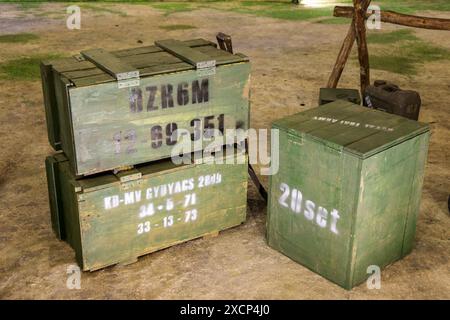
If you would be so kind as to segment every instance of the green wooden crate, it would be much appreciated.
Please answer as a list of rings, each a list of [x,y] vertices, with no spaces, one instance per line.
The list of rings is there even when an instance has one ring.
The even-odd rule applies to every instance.
[[[220,231],[240,224],[246,220],[247,160],[244,154],[234,154],[230,156],[235,164],[189,164],[176,166],[169,160],[161,160],[149,165],[145,165],[117,174],[107,173],[76,180],[70,169],[69,160],[61,153],[46,158],[46,165],[50,203],[52,226],[58,238],[67,241],[75,251],[77,262],[84,271],[93,271],[113,264],[134,262],[139,256],[199,237],[216,234]],[[225,163],[230,158],[225,157]]]
[[[199,142],[205,129],[217,129],[221,131],[236,128],[247,129],[249,124],[249,96],[250,64],[248,58],[241,54],[232,54],[216,48],[214,43],[201,39],[187,41],[165,40],[157,42],[152,46],[109,52],[100,49],[88,50],[74,57],[41,62],[41,71],[49,141],[55,150],[63,150],[70,162],[74,174],[82,176],[170,157],[172,149],[183,140],[192,144],[192,151],[204,148],[209,141]],[[177,129],[186,129],[191,133],[174,139],[171,134]]]
[[[279,172],[270,178],[270,193],[268,209],[267,230],[268,244],[303,265],[345,288],[350,289],[368,278],[367,268],[372,265],[383,267],[405,256],[412,250],[429,139],[429,127],[425,124],[371,109],[362,107],[340,100],[276,121],[272,127],[280,129],[280,159]]]
[[[319,97],[319,105],[321,105],[333,102],[337,100],[345,100],[357,104],[361,104],[361,98],[358,90],[354,89],[336,88],[320,88]]]

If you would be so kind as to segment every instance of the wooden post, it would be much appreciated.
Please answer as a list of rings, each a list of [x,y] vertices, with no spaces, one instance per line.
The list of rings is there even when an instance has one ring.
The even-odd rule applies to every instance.
[[[361,94],[364,96],[365,89],[370,82],[370,75],[368,53],[366,38],[366,33],[364,21],[371,15],[367,13],[367,9],[370,4],[371,0],[353,0],[354,7],[344,6],[336,6],[334,10],[334,16],[341,17],[352,18],[352,22],[342,46],[327,84],[327,88],[336,88],[347,60],[352,48],[355,37],[358,42],[358,55],[360,64]],[[434,18],[402,14],[391,11],[381,11],[381,21],[384,22],[413,27],[437,30],[450,30],[450,19]]]
[[[365,17],[368,6],[363,5],[370,2],[370,0],[353,0],[355,11],[354,15],[355,29],[356,39],[358,46],[358,56],[360,67],[360,84],[361,94],[363,98],[366,87],[370,85],[370,72],[368,52],[366,37]],[[364,105],[364,98],[363,103]]]
[[[450,19],[436,18],[427,17],[410,15],[403,14],[392,11],[381,11],[381,21],[383,22],[412,27],[429,29],[438,30],[450,30]],[[354,18],[354,11],[352,7],[346,6],[336,6],[334,10],[334,16],[337,17]],[[370,13],[366,13],[366,18],[370,17]]]
[[[336,88],[342,74],[344,68],[347,61],[355,40],[356,35],[355,28],[355,19],[353,18],[349,29],[345,39],[343,43],[337,58],[332,72],[329,78],[327,85],[328,88]],[[363,4],[365,9],[366,11],[371,1],[369,0]]]
[[[327,86],[329,88],[336,88],[339,81],[348,58],[354,43],[355,37],[354,18],[353,18],[349,29],[342,45],[336,61],[331,74],[328,81]]]

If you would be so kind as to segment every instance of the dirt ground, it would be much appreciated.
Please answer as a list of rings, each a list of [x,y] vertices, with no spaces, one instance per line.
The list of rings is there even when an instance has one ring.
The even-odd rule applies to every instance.
[[[222,233],[216,238],[195,240],[139,258],[139,262],[126,266],[115,266],[91,273],[82,273],[80,290],[70,290],[66,288],[67,267],[75,263],[74,253],[68,244],[57,240],[51,230],[44,162],[45,157],[52,152],[48,142],[40,81],[0,81],[0,298],[5,299],[236,299],[450,299],[450,219],[446,202],[450,191],[450,110],[448,104],[450,85],[450,61],[440,60],[422,66],[418,75],[410,77],[372,69],[372,79],[388,79],[404,87],[420,91],[423,103],[420,120],[431,124],[432,133],[414,251],[404,259],[393,264],[382,272],[382,287],[378,290],[369,290],[364,283],[350,291],[344,290],[268,247],[265,242],[265,205],[250,182],[248,198],[248,219],[245,224]],[[90,11],[83,12],[81,30],[68,30],[65,25],[64,4],[42,5],[41,10],[63,12],[60,18],[34,15],[29,9],[25,14],[13,4],[0,4],[0,34],[26,32],[38,34],[40,40],[22,44],[0,44],[0,63],[27,53],[39,54],[60,53],[68,56],[93,47],[101,47],[109,50],[136,46],[152,44],[155,40],[169,38],[187,39],[200,37],[213,40],[218,30],[232,35],[235,49],[250,56],[252,63],[252,98],[251,123],[253,128],[269,128],[273,120],[317,106],[319,88],[325,85],[348,26],[320,24],[312,22],[287,21],[208,9],[176,13],[166,16],[163,12],[140,5],[114,5],[115,9],[126,12],[128,16]],[[447,32],[416,30],[416,36],[450,49],[450,39]],[[358,70],[353,59],[347,67],[340,83],[342,87],[358,87]],[[173,24],[195,25],[194,29],[167,31],[158,27]],[[382,25],[387,31],[397,27]]]

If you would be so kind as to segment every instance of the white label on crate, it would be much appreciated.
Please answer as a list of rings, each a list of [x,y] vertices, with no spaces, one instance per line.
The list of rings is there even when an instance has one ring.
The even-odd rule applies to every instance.
[[[335,234],[339,234],[337,227],[338,221],[340,218],[339,211],[335,209],[327,209],[321,206],[317,206],[315,202],[308,199],[304,199],[302,192],[295,188],[291,188],[285,183],[281,183],[280,188],[281,194],[278,199],[278,203],[282,206],[289,209],[292,213],[302,215],[308,221],[310,221],[321,228],[329,230]]]
[[[196,178],[190,178],[165,184],[153,186],[142,190],[137,190],[125,192],[119,194],[108,196],[104,198],[104,210],[110,210],[116,208],[122,205],[129,205],[142,202],[145,200],[154,200],[160,198],[162,198],[180,193],[192,191],[195,189],[199,189],[219,184],[222,182],[222,174],[218,172],[216,173],[203,175]],[[195,192],[193,195],[188,197],[186,201],[196,201]],[[170,210],[170,203],[165,205],[165,210]]]
[[[135,232],[138,236],[142,236],[153,231],[150,230],[160,228],[169,229],[173,226],[180,223],[190,224],[196,221],[199,215],[199,211],[196,207],[198,203],[198,196],[195,190],[211,187],[222,183],[222,175],[219,171],[213,173],[171,182],[165,184],[155,185],[143,189],[124,192],[104,197],[103,200],[105,210],[110,211],[122,206],[135,205],[136,209],[136,216],[139,221],[136,226]],[[184,194],[181,196],[174,197],[179,194]]]
[[[394,131],[395,129],[391,127],[376,125],[368,123],[363,123],[355,121],[344,120],[340,120],[333,118],[322,116],[314,116],[313,119],[319,121],[327,122],[332,124],[337,123],[341,125],[352,127],[362,127],[381,131],[390,132]]]

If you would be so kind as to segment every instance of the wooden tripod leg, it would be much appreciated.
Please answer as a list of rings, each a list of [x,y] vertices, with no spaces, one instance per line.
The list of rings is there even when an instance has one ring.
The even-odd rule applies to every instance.
[[[233,54],[232,43],[231,36],[228,35],[221,32],[219,32],[216,36],[216,38],[220,48],[221,49],[230,53]],[[260,194],[266,203],[267,203],[267,192],[264,187],[260,182],[251,164],[249,164],[248,167],[248,172],[253,182],[257,188]],[[248,149],[248,142],[249,141],[245,140],[245,147],[247,151]]]
[[[410,15],[398,13],[393,11],[384,11],[380,11],[381,21],[383,22],[418,28],[422,28],[434,30],[450,30],[450,19],[436,18],[427,17]],[[353,18],[354,14],[353,8],[346,6],[335,6],[333,15],[336,17]],[[366,20],[370,17],[372,13],[366,13]]]
[[[253,182],[257,188],[261,196],[267,204],[268,196],[267,192],[264,187],[260,182],[252,166],[249,163],[248,168],[248,172]]]
[[[328,81],[327,86],[329,88],[336,88],[341,76],[353,46],[353,44],[356,38],[355,23],[355,16],[354,14],[352,21],[345,39],[342,45],[331,74]],[[367,1],[363,3],[364,12],[366,11],[371,1]]]
[[[268,197],[267,192],[263,185],[260,183],[259,179],[256,174],[251,164],[249,162],[248,167],[248,172],[250,176],[250,177],[258,190],[258,191],[265,202],[267,205]],[[245,139],[245,150],[248,150],[248,139]]]
[[[370,0],[353,0],[355,11],[354,18],[356,39],[358,47],[358,56],[360,67],[360,83],[362,99],[364,104],[364,97],[366,88],[370,85],[370,70],[369,63],[368,50],[366,38],[366,31],[365,20],[366,12],[370,2]]]
[[[350,27],[342,45],[336,61],[331,74],[328,81],[327,86],[329,88],[336,88],[341,76],[349,56],[355,40],[356,35],[355,30],[355,20],[353,17]]]

